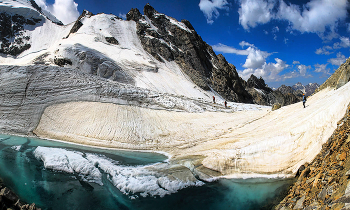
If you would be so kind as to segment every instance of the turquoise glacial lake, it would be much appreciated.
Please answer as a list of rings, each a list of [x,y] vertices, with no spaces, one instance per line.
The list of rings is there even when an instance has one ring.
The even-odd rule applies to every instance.
[[[178,180],[170,180],[163,174],[151,169],[165,169],[167,157],[161,154],[154,153],[101,149],[53,141],[6,135],[0,135],[0,176],[5,184],[21,197],[23,201],[30,203],[34,202],[39,208],[51,210],[74,209],[95,210],[100,209],[109,210],[141,210],[162,209],[203,210],[208,209],[213,210],[220,209],[245,210],[270,209],[282,199],[281,195],[285,194],[293,182],[293,179],[267,179],[263,178],[245,179],[222,179],[212,182],[182,182]]]

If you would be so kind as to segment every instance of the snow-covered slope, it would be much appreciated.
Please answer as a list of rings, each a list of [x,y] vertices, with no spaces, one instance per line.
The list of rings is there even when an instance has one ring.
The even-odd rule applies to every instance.
[[[39,7],[34,0],[1,0],[0,3],[0,11],[12,15],[20,15],[26,18],[29,18],[42,19],[46,18],[50,20],[55,23],[62,24],[56,17],[46,10]]]
[[[38,135],[47,138],[61,139],[74,142],[103,146],[130,149],[144,149],[170,152],[174,159],[197,155],[204,158],[202,162],[204,166],[227,175],[238,173],[280,173],[293,174],[303,164],[312,160],[321,149],[322,145],[331,135],[337,126],[337,122],[342,118],[350,101],[349,93],[350,89],[350,83],[336,90],[326,89],[310,97],[307,102],[307,107],[303,109],[302,102],[284,107],[276,111],[264,109],[252,111],[229,113],[212,112],[196,113],[175,112],[155,110],[136,107],[128,107],[112,104],[106,104],[86,102],[76,102],[61,104],[49,107],[45,111],[37,128],[34,132]]]
[[[40,64],[55,65],[55,58],[64,58],[69,60],[73,63],[71,67],[79,69],[84,72],[89,73],[117,81],[160,92],[186,96],[194,98],[204,98],[209,100],[212,94],[210,92],[204,91],[196,85],[184,74],[179,66],[174,62],[160,62],[144,50],[136,33],[136,25],[134,21],[124,21],[113,15],[102,14],[93,16],[86,16],[81,19],[82,27],[75,33],[70,34],[68,38],[67,37],[74,23],[64,26],[58,25],[46,20],[41,25],[37,25],[26,32],[31,38],[31,47],[16,57],[8,56],[0,56],[0,64],[23,65]],[[111,44],[105,40],[109,37],[114,37],[118,42],[118,44]],[[40,16],[36,11],[27,8],[26,11],[31,11]],[[182,27],[181,23],[171,20]]]

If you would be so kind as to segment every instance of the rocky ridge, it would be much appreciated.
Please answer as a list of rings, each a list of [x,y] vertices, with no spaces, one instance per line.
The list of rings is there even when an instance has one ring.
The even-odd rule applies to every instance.
[[[58,25],[64,25],[59,21],[47,11],[42,9],[36,4],[34,0],[27,1],[23,1],[19,0],[18,2],[14,1],[0,1],[0,29],[1,27],[0,36],[0,53],[7,55],[16,56],[27,50],[31,47],[31,40],[34,37],[31,37],[31,31],[36,27],[41,26],[46,19],[47,19]],[[13,5],[11,10],[8,9],[9,5]]]
[[[288,105],[301,101],[302,97],[302,92],[299,90],[295,91],[292,87],[283,85],[276,90],[273,90],[266,85],[262,77],[258,78],[252,74],[250,78],[246,81],[242,80],[245,88],[250,95],[252,96],[253,100],[254,103],[262,105],[270,105],[279,104],[280,106],[279,107]]]
[[[235,67],[227,62],[223,55],[216,55],[211,46],[204,42],[194,29],[190,22],[186,20],[179,22],[172,18],[158,12],[148,4],[144,7],[143,16],[138,9],[131,9],[127,15],[127,20],[136,22],[137,26],[137,33],[142,44],[145,50],[160,61],[175,61],[190,78],[196,84],[204,90],[208,90],[212,89],[229,101],[244,102],[252,103],[252,98],[244,88],[239,77]]]
[[[345,63],[342,64],[330,77],[327,81],[320,86],[316,91],[317,92],[325,88],[329,87],[334,88],[338,88],[350,81],[350,58],[348,58]]]

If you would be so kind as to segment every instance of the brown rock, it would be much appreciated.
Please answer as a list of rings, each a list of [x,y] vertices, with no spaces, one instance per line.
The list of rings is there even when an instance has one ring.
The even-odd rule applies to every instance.
[[[344,159],[345,161],[347,154],[346,156],[346,152],[342,152],[339,157],[339,159],[343,161]]]

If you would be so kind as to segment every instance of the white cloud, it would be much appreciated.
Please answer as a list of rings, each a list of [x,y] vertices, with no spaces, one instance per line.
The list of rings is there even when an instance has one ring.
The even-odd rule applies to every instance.
[[[248,48],[243,50],[240,50],[233,47],[227,46],[223,44],[220,43],[212,46],[215,51],[223,53],[228,53],[240,55],[246,55],[247,57],[245,62],[243,65],[244,68],[254,68],[252,69],[261,68],[266,62],[266,58],[272,53],[265,52],[260,50],[254,46],[254,45],[244,41],[243,41],[238,44],[242,47],[242,48],[248,46]]]
[[[276,63],[266,63],[266,62],[259,68],[253,69],[255,68],[248,68],[242,71],[238,71],[239,75],[244,79],[246,80],[251,76],[249,75],[253,74],[258,77],[262,77],[265,81],[278,81],[284,79],[285,77],[284,75],[280,76],[279,73],[281,72],[289,66],[286,62],[278,58],[275,58]]]
[[[284,43],[287,44],[289,39],[288,38],[284,38]]]
[[[219,14],[219,9],[224,10],[228,10],[228,2],[225,0],[200,0],[199,6],[201,11],[203,12],[207,20],[208,25],[209,24],[211,24],[215,21],[212,19],[215,19],[219,17],[220,13]]]
[[[238,43],[242,48],[247,47],[247,49],[240,50],[223,44],[219,44],[212,46],[215,51],[225,53],[230,53],[239,55],[243,55],[247,56],[245,63],[241,66],[245,68],[245,69],[238,72],[241,77],[246,80],[253,74],[258,77],[263,77],[265,81],[279,81],[291,78],[298,77],[310,77],[311,75],[307,73],[310,68],[311,70],[311,66],[307,66],[302,64],[298,61],[293,61],[293,66],[296,65],[297,70],[285,74],[281,74],[281,72],[290,66],[284,61],[278,58],[275,58],[275,62],[266,63],[266,59],[273,53],[269,53],[265,51],[262,51],[256,47],[254,45],[244,41]]]
[[[239,15],[239,22],[243,27],[244,29],[249,30],[250,27],[254,28],[258,24],[264,24],[269,22],[274,16],[272,11],[275,3],[277,1],[273,0],[269,0],[267,1],[261,0],[240,0],[240,7],[238,11]]]
[[[342,47],[346,48],[350,47],[350,39],[347,37],[340,37],[341,42],[340,45]]]
[[[245,68],[254,68],[252,69],[258,68],[262,68],[262,67],[266,61],[266,58],[271,54],[266,52],[265,52],[258,49],[254,47],[250,47],[246,50],[248,51],[248,55],[246,61],[243,66]]]
[[[64,24],[67,24],[77,20],[78,16],[79,18],[79,13],[77,9],[78,5],[78,4],[73,1],[75,0],[55,0],[55,2],[53,5],[47,4],[46,0],[35,0],[38,5],[39,6],[44,9],[49,11],[52,14]]]
[[[126,20],[126,14],[119,13],[119,15],[118,16],[124,20]]]
[[[346,57],[340,52],[336,54],[338,55],[337,56],[336,58],[332,58],[327,61],[333,65],[339,66],[345,62],[346,61]]]
[[[327,68],[327,65],[329,64],[316,64],[314,65],[315,69],[315,72],[320,73],[322,73],[326,75],[330,74],[330,68]]]
[[[300,10],[299,6],[292,4],[288,5],[282,0],[280,0],[279,13],[278,11],[277,17],[278,19],[285,20],[289,21],[291,25],[289,26],[293,29],[301,32],[305,32],[324,33],[328,29],[333,32],[339,20],[344,20],[347,15],[347,0],[336,0],[338,1],[330,0],[312,0],[303,6],[303,10]]]
[[[246,46],[253,47],[254,47],[254,45],[244,41],[241,41],[239,44],[242,48]]]
[[[272,33],[276,33],[279,32],[279,28],[280,27],[276,26],[272,29]]]
[[[317,33],[322,39],[329,40],[337,37],[336,29],[339,21],[345,20],[347,14],[348,0],[312,0],[301,7],[298,5],[287,3],[283,0],[238,0],[240,4],[239,12],[239,21],[243,28],[247,30],[255,27],[259,24],[264,24],[269,22],[274,19],[281,20],[285,20],[289,22],[289,30],[296,30],[302,33],[306,32],[309,33]],[[347,27],[350,31],[350,26]]]
[[[304,76],[303,77],[307,76],[307,70],[312,68],[310,67],[312,66],[308,66],[301,64],[302,65],[298,65],[298,67],[297,67],[299,71],[300,76]]]
[[[321,54],[328,55],[332,54],[334,52],[330,52],[334,49],[332,47],[327,45],[328,46],[323,46],[323,47],[316,50],[315,53],[319,55]]]
[[[220,44],[214,45],[212,46],[213,50],[219,52],[224,53],[228,53],[240,55],[247,55],[250,53],[246,50],[240,50],[223,44],[219,43]]]

